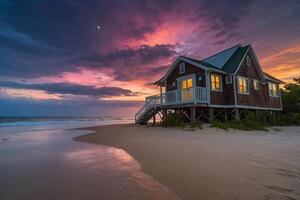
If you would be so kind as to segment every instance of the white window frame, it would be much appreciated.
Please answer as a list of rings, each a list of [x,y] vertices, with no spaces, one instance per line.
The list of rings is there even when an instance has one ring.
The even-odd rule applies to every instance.
[[[253,79],[253,89],[257,91],[260,90],[260,81],[255,79]],[[255,88],[255,82],[257,86],[257,88]]]
[[[179,66],[179,74],[181,74],[185,73],[185,62],[181,62]]]
[[[247,66],[251,66],[251,59],[249,55],[247,55],[246,58],[246,64]]]
[[[223,92],[222,81],[222,75],[213,73],[211,73],[210,76],[210,82],[211,90],[214,91],[219,92]],[[212,84],[212,78],[211,80],[212,76],[219,76],[220,82],[220,88],[218,89],[213,89]]]
[[[232,84],[232,76],[226,76],[225,81],[226,79],[226,84]]]
[[[250,82],[249,78],[248,78],[241,76],[237,76],[237,90],[238,94],[249,95],[250,95],[250,86],[249,82]],[[247,88],[247,92],[242,92],[238,90],[240,90],[239,79],[245,79],[246,80]]]
[[[279,87],[277,87],[277,84],[272,82],[268,82],[268,92],[270,97],[275,97],[279,98]],[[273,91],[273,88],[272,85],[274,85],[276,89],[276,93],[274,96],[273,92],[271,94],[271,87]]]

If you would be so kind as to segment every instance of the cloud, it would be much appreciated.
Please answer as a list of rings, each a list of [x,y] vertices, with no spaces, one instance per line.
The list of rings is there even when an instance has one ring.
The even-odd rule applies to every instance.
[[[92,86],[80,85],[76,84],[64,83],[55,83],[33,84],[28,84],[13,82],[6,81],[2,81],[1,83],[0,81],[0,87],[19,89],[41,90],[49,93],[60,94],[82,95],[95,96],[99,97],[118,96],[133,96],[136,94],[135,93],[127,89],[125,89],[117,87],[104,87],[96,88]]]
[[[142,106],[143,102],[135,101],[105,101],[93,98],[81,98],[81,96],[71,99],[55,99],[42,100],[23,98],[13,98],[5,96],[0,92],[0,116],[13,116],[11,117],[19,116],[107,116],[116,117],[116,110],[114,109],[118,109],[117,113],[118,115],[117,117],[129,117],[133,118],[134,114]]]
[[[78,58],[77,57],[75,62],[79,62],[87,66],[91,66],[100,67],[104,66],[115,67],[115,68],[120,67],[128,67],[132,66],[145,65],[157,62],[161,59],[168,59],[176,54],[174,49],[174,45],[159,45],[151,46],[147,45],[143,45],[136,49],[132,48],[123,49],[114,51],[107,54],[102,54],[96,53],[83,55]]]
[[[205,25],[207,26],[206,31],[213,32],[216,40],[215,44],[221,44],[239,35],[239,26],[244,16],[248,14],[250,7],[252,1],[242,0],[201,0],[203,1],[198,1],[198,5],[196,2],[197,10],[197,15],[191,19],[195,23],[197,23],[197,20],[201,20],[206,21]]]
[[[138,48],[130,48],[119,50],[114,51],[107,54],[102,54],[96,53],[83,55],[77,58],[73,62],[83,66],[89,66],[86,68],[109,68],[114,79],[120,81],[128,81],[138,79],[148,79],[147,81],[153,77],[161,76],[161,72],[165,71],[168,65],[160,66],[161,62],[162,64],[169,63],[173,60],[177,53],[174,45],[157,45],[151,46],[147,45],[143,45]]]
[[[262,62],[263,66],[265,66],[267,71],[271,74],[285,81],[290,81],[294,78],[298,78],[300,73],[300,47],[293,47],[295,48],[290,48],[271,55],[263,59]]]

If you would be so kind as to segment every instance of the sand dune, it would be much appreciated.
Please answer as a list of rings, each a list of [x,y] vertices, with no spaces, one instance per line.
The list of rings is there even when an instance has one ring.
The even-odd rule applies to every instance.
[[[128,125],[114,125],[90,128],[97,133],[81,136],[74,140],[103,144],[123,149],[133,156],[141,165],[141,170],[172,190],[184,199],[221,199],[225,200],[240,199],[260,199],[264,200],[269,199],[300,199],[300,131],[299,127],[283,127],[265,132],[224,131],[211,128],[207,128],[193,132],[176,129],[157,127],[151,127]]]

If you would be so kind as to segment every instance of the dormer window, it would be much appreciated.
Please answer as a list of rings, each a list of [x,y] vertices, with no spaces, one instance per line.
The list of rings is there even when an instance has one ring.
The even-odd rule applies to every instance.
[[[251,66],[251,60],[249,56],[247,54],[246,59],[246,64],[247,66]]]
[[[179,72],[181,74],[185,73],[185,62],[181,62],[183,63],[180,63],[180,67]]]

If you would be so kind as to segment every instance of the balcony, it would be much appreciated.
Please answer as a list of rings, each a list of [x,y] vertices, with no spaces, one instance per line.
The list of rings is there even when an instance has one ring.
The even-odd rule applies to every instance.
[[[157,95],[146,97],[146,101],[144,106],[137,112],[135,117],[136,121],[137,121],[144,116],[143,115],[147,114],[147,112],[153,108],[158,107],[163,107],[180,105],[187,104],[208,103],[209,90],[207,88],[203,87],[196,87],[186,90],[176,90],[168,91],[164,93]]]

